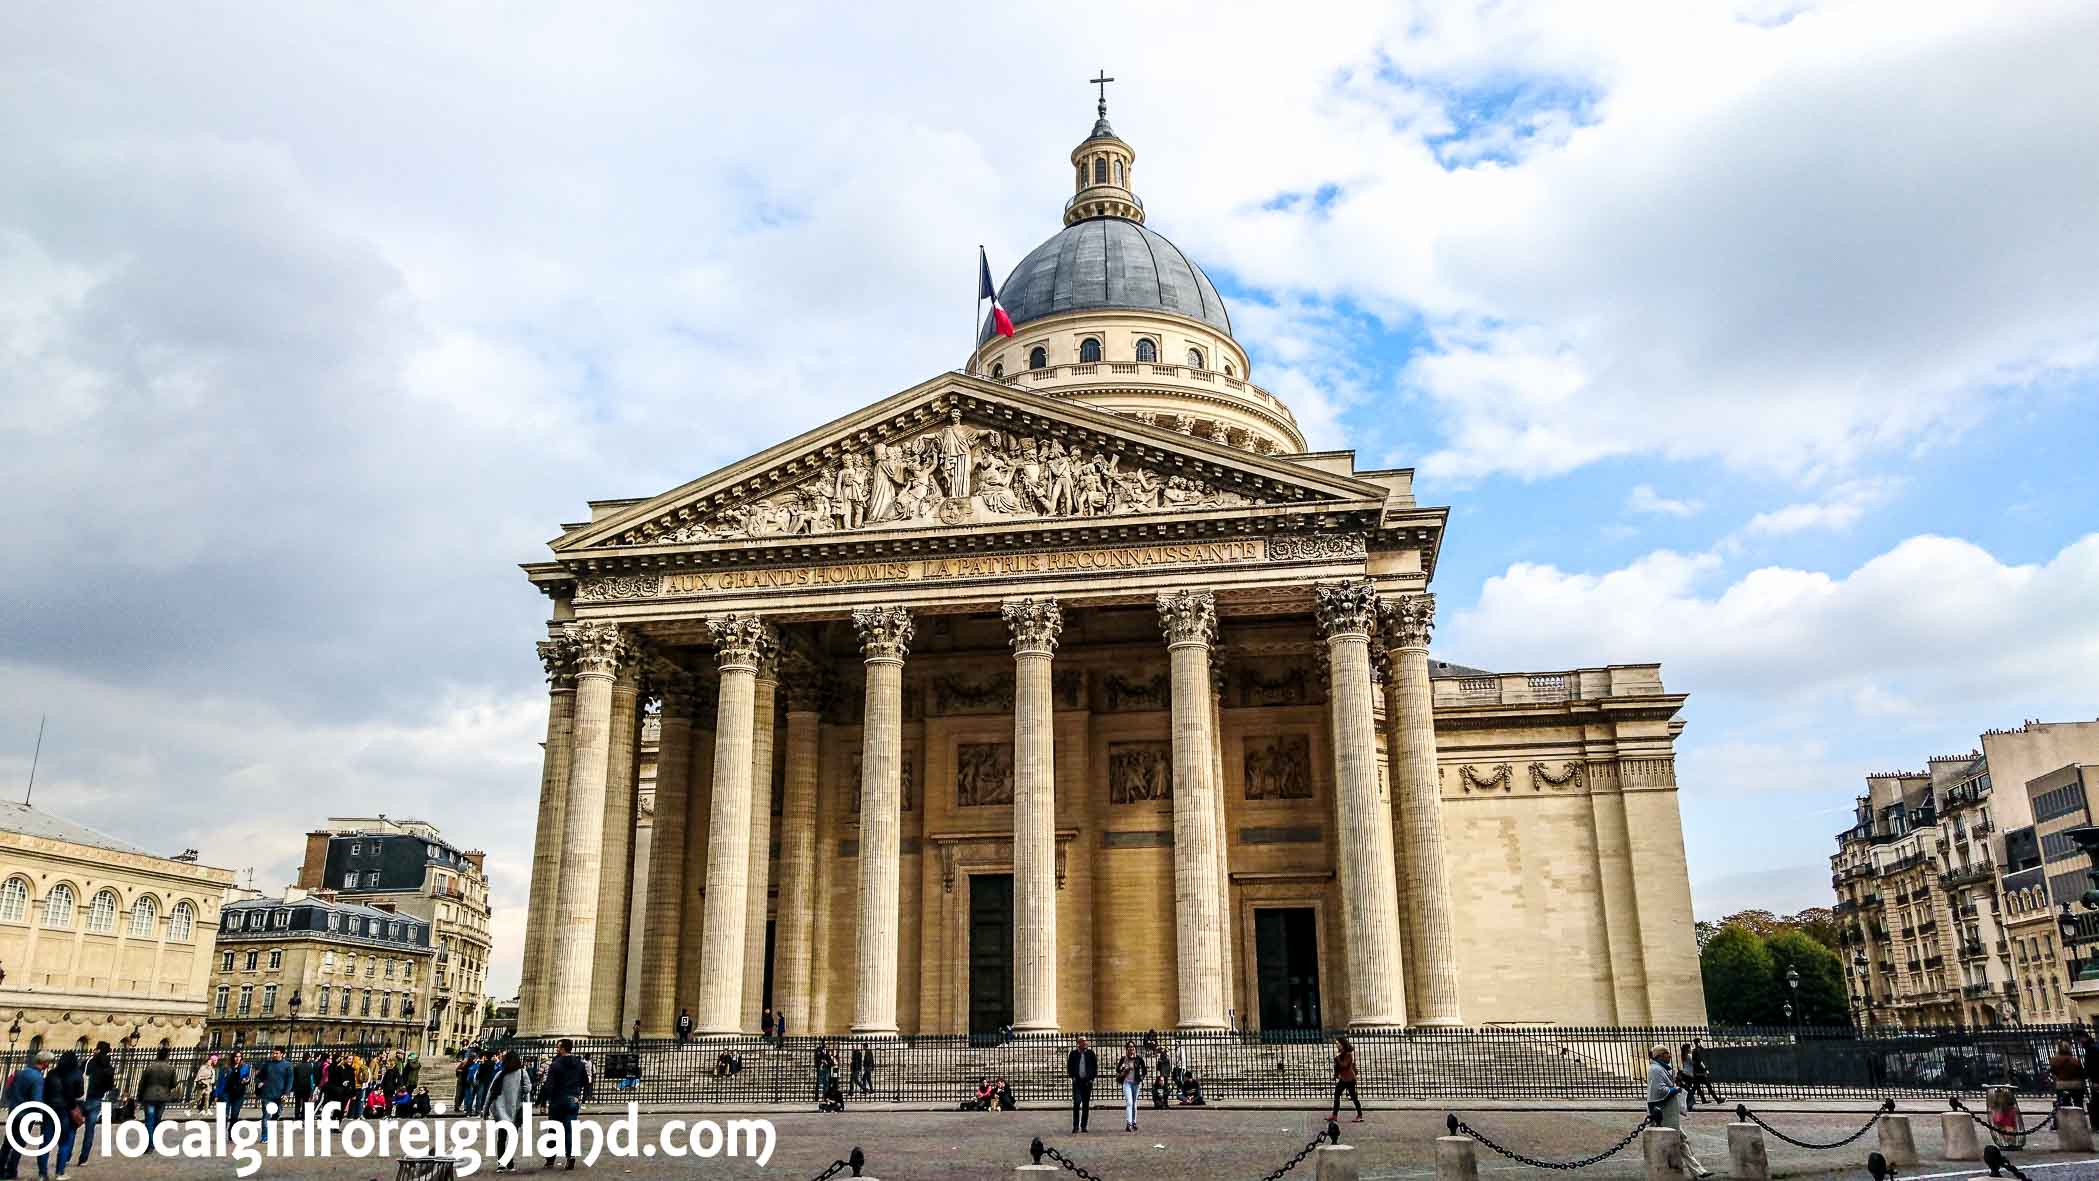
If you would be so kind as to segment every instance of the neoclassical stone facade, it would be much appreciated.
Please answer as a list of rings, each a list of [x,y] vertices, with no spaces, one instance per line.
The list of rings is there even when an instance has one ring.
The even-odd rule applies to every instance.
[[[1022,263],[1001,291],[1018,331],[986,338],[963,372],[944,374],[656,498],[598,502],[525,571],[554,605],[540,652],[549,676],[549,710],[519,1022],[524,1033],[669,1033],[684,1009],[703,1033],[753,1032],[764,1006],[786,1015],[791,1032],[867,1036],[994,1029],[1327,1028],[1535,1021],[1630,1025],[1703,1020],[1673,766],[1682,696],[1666,693],[1652,664],[1510,675],[1434,661],[1432,581],[1448,511],[1416,503],[1410,470],[1358,470],[1352,452],[1308,453],[1286,406],[1256,385],[1208,278],[1142,222],[1129,180],[1135,157],[1103,114],[1073,158],[1079,184],[1066,229]],[[647,858],[634,857],[639,767],[654,770]]]

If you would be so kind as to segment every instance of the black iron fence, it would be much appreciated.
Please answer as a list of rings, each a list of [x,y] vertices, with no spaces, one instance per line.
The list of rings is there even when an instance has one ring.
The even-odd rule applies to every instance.
[[[2073,1036],[2073,1026],[1865,1030],[1844,1027],[1499,1027],[1350,1031],[1364,1098],[1441,1100],[1534,1099],[1644,1101],[1649,1048],[1699,1043],[1717,1093],[1729,1104],[1745,1099],[1943,1097],[2005,1083],[2032,1095],[2053,1091],[2046,1064],[2058,1041]],[[848,1038],[616,1039],[576,1039],[576,1051],[592,1061],[601,1100],[626,1097],[642,1103],[813,1106],[820,1094],[819,1049],[829,1052],[831,1074],[848,1103],[867,1101],[954,1107],[975,1098],[985,1079],[1003,1079],[1021,1104],[1068,1104],[1067,1055],[1077,1034],[1004,1037],[921,1035],[869,1043]],[[1191,1073],[1206,1104],[1242,1101],[1325,1103],[1331,1101],[1333,1035],[1317,1033],[1161,1033],[1156,1037],[1179,1084]],[[1128,1044],[1146,1056],[1145,1102],[1160,1060],[1143,1033],[1101,1032],[1087,1035],[1100,1064],[1095,1103],[1115,1104],[1116,1064]],[[528,1057],[554,1053],[552,1039],[519,1038],[503,1045]],[[854,1076],[853,1051],[872,1054],[872,1064]]]
[[[265,1043],[214,1047],[207,1045],[170,1049],[168,1063],[173,1068],[185,1105],[196,1100],[200,1089],[208,1093],[210,1084],[203,1082],[227,1066],[236,1050],[244,1055],[245,1062],[257,1066],[268,1059],[271,1047]],[[288,1058],[301,1059],[309,1055],[354,1060],[359,1077],[369,1075],[368,1082],[379,1083],[388,1064],[399,1068],[408,1061],[406,1052],[381,1042],[312,1044],[302,1040],[294,1047],[287,1047]],[[140,1072],[157,1059],[158,1049],[152,1045],[127,1046],[115,1043],[110,1050],[120,1096],[133,1096]],[[417,1085],[428,1089],[433,1100],[451,1104],[456,1094],[455,1058],[417,1059]],[[11,1049],[0,1050],[0,1080],[8,1077],[33,1056],[31,1046],[19,1043]],[[252,1082],[248,1090],[249,1113],[255,1110],[255,1089]],[[89,1050],[74,1050],[84,1067],[90,1055]],[[73,1047],[42,1046],[55,1055]]]

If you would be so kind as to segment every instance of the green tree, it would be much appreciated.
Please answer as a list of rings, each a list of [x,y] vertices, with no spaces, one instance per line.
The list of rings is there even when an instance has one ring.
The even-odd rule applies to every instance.
[[[1772,1008],[1779,1010],[1778,1019],[1783,1020],[1783,1004],[1790,1000],[1794,1006],[1794,1022],[1805,1025],[1843,1025],[1849,1023],[1848,1004],[1843,983],[1843,965],[1837,953],[1802,930],[1785,930],[1764,941],[1772,966]],[[1799,973],[1797,991],[1789,986],[1786,975],[1789,970]]]
[[[1781,921],[1786,925],[1803,933],[1841,957],[1843,953],[1842,928],[1836,919],[1832,909],[1824,907],[1816,907],[1803,910]]]
[[[1721,1025],[1762,1024],[1777,1018],[1777,1004],[1769,994],[1774,977],[1774,957],[1761,938],[1748,927],[1727,923],[1707,941],[1699,958],[1709,1021]]]

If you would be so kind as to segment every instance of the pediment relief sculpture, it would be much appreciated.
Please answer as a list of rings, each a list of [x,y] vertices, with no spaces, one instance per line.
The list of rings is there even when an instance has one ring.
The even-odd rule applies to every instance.
[[[622,533],[613,544],[629,545],[823,535],[864,530],[960,525],[972,521],[1086,518],[1257,505],[1264,502],[1200,477],[1162,471],[1115,451],[971,421],[958,409],[949,409],[944,425],[887,441],[849,448],[802,481],[781,489],[716,505],[690,506]]]

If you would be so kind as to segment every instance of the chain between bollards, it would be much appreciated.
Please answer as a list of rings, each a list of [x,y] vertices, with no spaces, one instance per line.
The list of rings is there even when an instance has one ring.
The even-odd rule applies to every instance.
[[[1326,1123],[1326,1127],[1285,1163],[1263,1177],[1260,1181],[1276,1181],[1294,1168],[1324,1144],[1331,1142],[1336,1145],[1340,1144],[1341,1134],[1337,1120],[1331,1116]]]
[[[1045,1155],[1064,1169],[1073,1173],[1084,1181],[1103,1181],[1100,1177],[1070,1159],[1054,1148],[1043,1144],[1038,1136],[1031,1141],[1029,1152],[1034,1162],[1040,1164]]]
[[[2030,1128],[1999,1129],[1984,1118],[1968,1110],[1957,1095],[1948,1099],[1951,1107],[1966,1114],[1973,1122],[1994,1134],[2025,1136],[2051,1128],[2057,1123],[2058,1108],[2051,1107],[2050,1114]]]
[[[1450,1134],[1467,1136],[1503,1156],[1524,1165],[1551,1170],[1572,1170],[1590,1167],[1622,1151],[1652,1125],[1652,1118],[1644,1118],[1616,1143],[1601,1153],[1575,1161],[1548,1161],[1535,1158],[1502,1146],[1462,1121],[1453,1112],[1446,1115],[1446,1126]]]
[[[1864,1125],[1852,1134],[1840,1140],[1825,1143],[1805,1141],[1788,1135],[1768,1123],[1741,1103],[1735,1108],[1739,1121],[1751,1122],[1785,1142],[1794,1146],[1811,1150],[1829,1150],[1844,1147],[1858,1140],[1868,1131],[1872,1129],[1886,1116],[1895,1112],[1895,1101],[1891,1098],[1884,1100],[1882,1105]]]
[[[824,1170],[815,1176],[811,1181],[827,1181],[849,1167],[852,1177],[860,1177],[865,1163],[865,1156],[860,1146],[855,1146],[850,1152],[847,1158],[836,1160]]]

